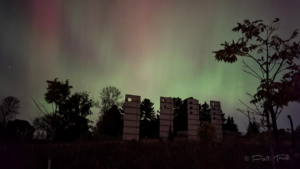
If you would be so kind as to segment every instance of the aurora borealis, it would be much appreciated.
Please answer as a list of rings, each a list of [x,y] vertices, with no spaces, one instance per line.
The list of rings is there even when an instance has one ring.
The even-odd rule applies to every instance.
[[[260,0],[245,1],[237,0],[213,0],[209,1],[199,0],[184,1],[180,0],[90,0],[86,1],[72,0],[1,0],[0,5],[0,99],[11,95],[17,97],[21,102],[20,114],[17,118],[30,121],[36,116],[38,111],[31,98],[39,100],[44,104],[43,96],[46,91],[46,80],[52,80],[57,77],[60,82],[68,79],[73,88],[71,93],[85,91],[90,92],[90,96],[99,100],[99,92],[105,87],[111,85],[117,87],[125,99],[125,94],[140,95],[142,99],[149,98],[154,104],[155,110],[159,110],[159,96],[184,98],[193,97],[201,103],[212,100],[221,101],[221,107],[226,116],[233,116],[235,121],[238,125],[240,131],[244,132],[247,117],[235,110],[239,108],[246,110],[239,100],[250,105],[249,98],[245,93],[254,94],[259,84],[258,80],[242,71],[242,61],[238,56],[238,62],[233,64],[225,63],[216,61],[212,52],[221,49],[220,43],[238,38],[238,34],[230,31],[237,23],[247,19],[251,21],[260,19],[270,24],[275,18],[280,18],[282,27],[277,33],[282,37],[289,37],[294,29],[300,29],[299,17],[300,13],[300,1]],[[299,109],[300,103],[290,103],[283,111],[278,119],[278,128],[291,128],[286,115],[291,115],[293,119],[300,119]],[[95,108],[90,119],[95,122],[100,110]],[[254,66],[254,62],[249,59],[245,58],[246,62]],[[294,127],[300,124],[300,121],[294,120]]]

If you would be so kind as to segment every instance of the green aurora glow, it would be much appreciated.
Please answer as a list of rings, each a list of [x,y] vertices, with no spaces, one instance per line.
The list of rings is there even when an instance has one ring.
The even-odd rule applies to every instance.
[[[214,58],[212,51],[221,49],[220,43],[238,38],[238,34],[231,32],[232,28],[245,19],[255,20],[261,19],[268,23],[278,16],[281,20],[283,28],[278,32],[282,37],[289,36],[294,29],[300,28],[297,16],[300,16],[300,2],[294,1],[266,0],[267,1],[214,0],[210,1],[150,0],[139,1],[135,0],[91,0],[87,1],[71,0],[62,1],[58,0],[10,0],[0,2],[0,100],[6,96],[13,95],[21,100],[21,113],[18,118],[28,120],[37,116],[37,109],[32,101],[31,97],[44,103],[43,98],[46,88],[46,80],[52,80],[57,77],[61,81],[68,79],[73,88],[72,93],[79,91],[89,91],[91,96],[99,100],[99,92],[105,87],[111,85],[117,87],[122,93],[124,99],[126,94],[140,95],[142,99],[147,98],[154,102],[155,109],[159,110],[159,97],[193,97],[201,102],[213,100],[221,101],[221,106],[226,116],[233,116],[241,131],[245,131],[246,117],[234,109],[240,108],[246,109],[238,100],[240,99],[248,104],[249,99],[244,92],[254,94],[259,83],[256,79],[242,71],[242,64],[239,58],[238,63],[232,64],[217,62]],[[299,110],[299,104],[289,104],[278,119],[278,128],[290,128],[286,115],[290,114],[294,119],[300,119],[300,115],[295,112]],[[89,118],[95,122],[98,115],[99,109],[93,109],[94,114]],[[256,65],[251,60],[245,59],[251,65]],[[300,123],[296,121],[295,126]]]

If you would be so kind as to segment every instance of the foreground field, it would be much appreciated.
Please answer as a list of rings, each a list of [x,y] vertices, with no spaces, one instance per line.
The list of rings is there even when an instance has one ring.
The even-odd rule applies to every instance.
[[[193,142],[183,141],[171,142],[143,141],[139,142],[129,141],[87,141],[81,142],[58,144],[35,143],[17,144],[7,144],[1,143],[0,150],[0,160],[1,168],[10,169],[46,169],[49,157],[51,160],[51,169],[93,169],[99,168],[112,169],[127,168],[134,169],[143,168],[141,169],[153,168],[157,169],[161,168],[170,169],[168,168],[176,169],[203,168],[207,169],[230,168],[243,169],[252,168],[271,168],[271,161],[266,157],[271,155],[268,145],[254,145],[244,144],[240,141],[226,141],[222,143],[215,143]],[[299,152],[288,145],[282,147],[282,154],[288,155],[288,159],[282,159],[277,162],[278,168],[300,168],[300,160],[297,156]],[[264,159],[253,161],[252,156],[261,155]]]

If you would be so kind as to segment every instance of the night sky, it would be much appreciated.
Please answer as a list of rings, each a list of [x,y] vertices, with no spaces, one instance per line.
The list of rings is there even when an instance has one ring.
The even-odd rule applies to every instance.
[[[250,75],[242,71],[242,59],[238,56],[238,62],[233,64],[216,61],[212,52],[221,49],[220,43],[234,39],[238,39],[239,35],[231,31],[238,23],[247,19],[251,21],[261,19],[267,24],[271,23],[275,18],[280,18],[281,27],[277,34],[284,38],[289,37],[294,29],[300,29],[300,1],[294,0],[209,0],[192,0],[188,1],[178,0],[80,0],[0,0],[0,99],[11,95],[17,97],[21,102],[20,114],[17,118],[30,121],[36,116],[38,111],[31,98],[45,104],[44,97],[47,85],[46,80],[52,80],[57,77],[60,82],[69,79],[69,83],[73,86],[72,93],[84,91],[90,92],[90,96],[99,100],[99,92],[105,87],[111,85],[117,87],[121,92],[124,100],[125,94],[140,95],[142,99],[149,98],[154,104],[155,110],[159,110],[159,100],[160,96],[185,98],[193,97],[201,102],[213,100],[220,101],[222,109],[226,116],[233,116],[235,121],[238,125],[240,131],[245,132],[245,123],[249,123],[246,116],[236,111],[237,108],[246,109],[239,101],[239,99],[250,105],[250,99],[245,93],[255,94],[259,81]],[[290,128],[288,114],[293,117],[295,127],[300,124],[299,103],[289,103],[278,119],[278,128]],[[95,122],[99,114],[99,109],[93,108],[93,115],[88,118]],[[246,62],[256,68],[255,63],[250,59],[245,58]]]

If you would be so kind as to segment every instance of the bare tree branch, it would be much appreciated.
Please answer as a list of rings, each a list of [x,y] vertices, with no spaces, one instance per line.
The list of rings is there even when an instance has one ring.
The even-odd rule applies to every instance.
[[[252,117],[251,119],[250,114],[248,117],[248,114],[244,113],[244,111],[240,109],[235,109],[238,111],[242,113],[247,116],[251,121],[252,119],[252,122],[255,122],[255,118]]]
[[[264,74],[264,73],[261,67],[260,68],[260,69],[262,73],[263,79],[265,79]]]
[[[277,61],[275,61],[271,69],[270,68],[270,73],[272,71],[274,67],[277,63]]]
[[[278,113],[276,117],[276,119],[277,119],[282,111],[282,108]]]
[[[287,66],[286,68],[282,69],[277,73],[279,73],[285,70],[288,70]]]
[[[42,111],[42,110],[33,98],[31,98],[37,107],[40,111],[42,113],[45,115],[47,114]]]
[[[250,72],[246,71],[247,70],[242,69],[243,71],[255,77],[260,80],[263,80],[259,77],[258,77]]]
[[[243,104],[248,108],[257,114],[260,115],[260,111],[259,113],[257,112],[255,112],[257,111],[253,109],[244,103],[239,99],[239,101]]]
[[[259,109],[257,106],[257,104],[254,104],[256,108],[257,111],[261,114],[263,114]],[[253,99],[255,98],[247,92],[246,94]],[[260,104],[261,106],[261,101]]]
[[[267,73],[265,69],[263,67],[259,62],[258,60],[253,57],[253,56],[248,53],[247,52],[248,57],[249,57],[256,61],[259,65],[264,71],[266,73]]]
[[[284,64],[285,59],[286,58],[282,59],[282,61],[279,66],[278,68],[271,79],[272,79],[273,82],[279,72],[280,68],[281,69],[283,62]]]
[[[246,65],[246,67],[248,67],[250,70],[256,74],[256,76],[258,76],[257,78],[259,79],[262,80],[262,78],[248,64],[246,64],[244,60],[242,61]],[[259,78],[258,78],[259,77]]]
[[[47,113],[48,114],[49,114],[47,110],[44,105],[40,103],[44,108]]]

